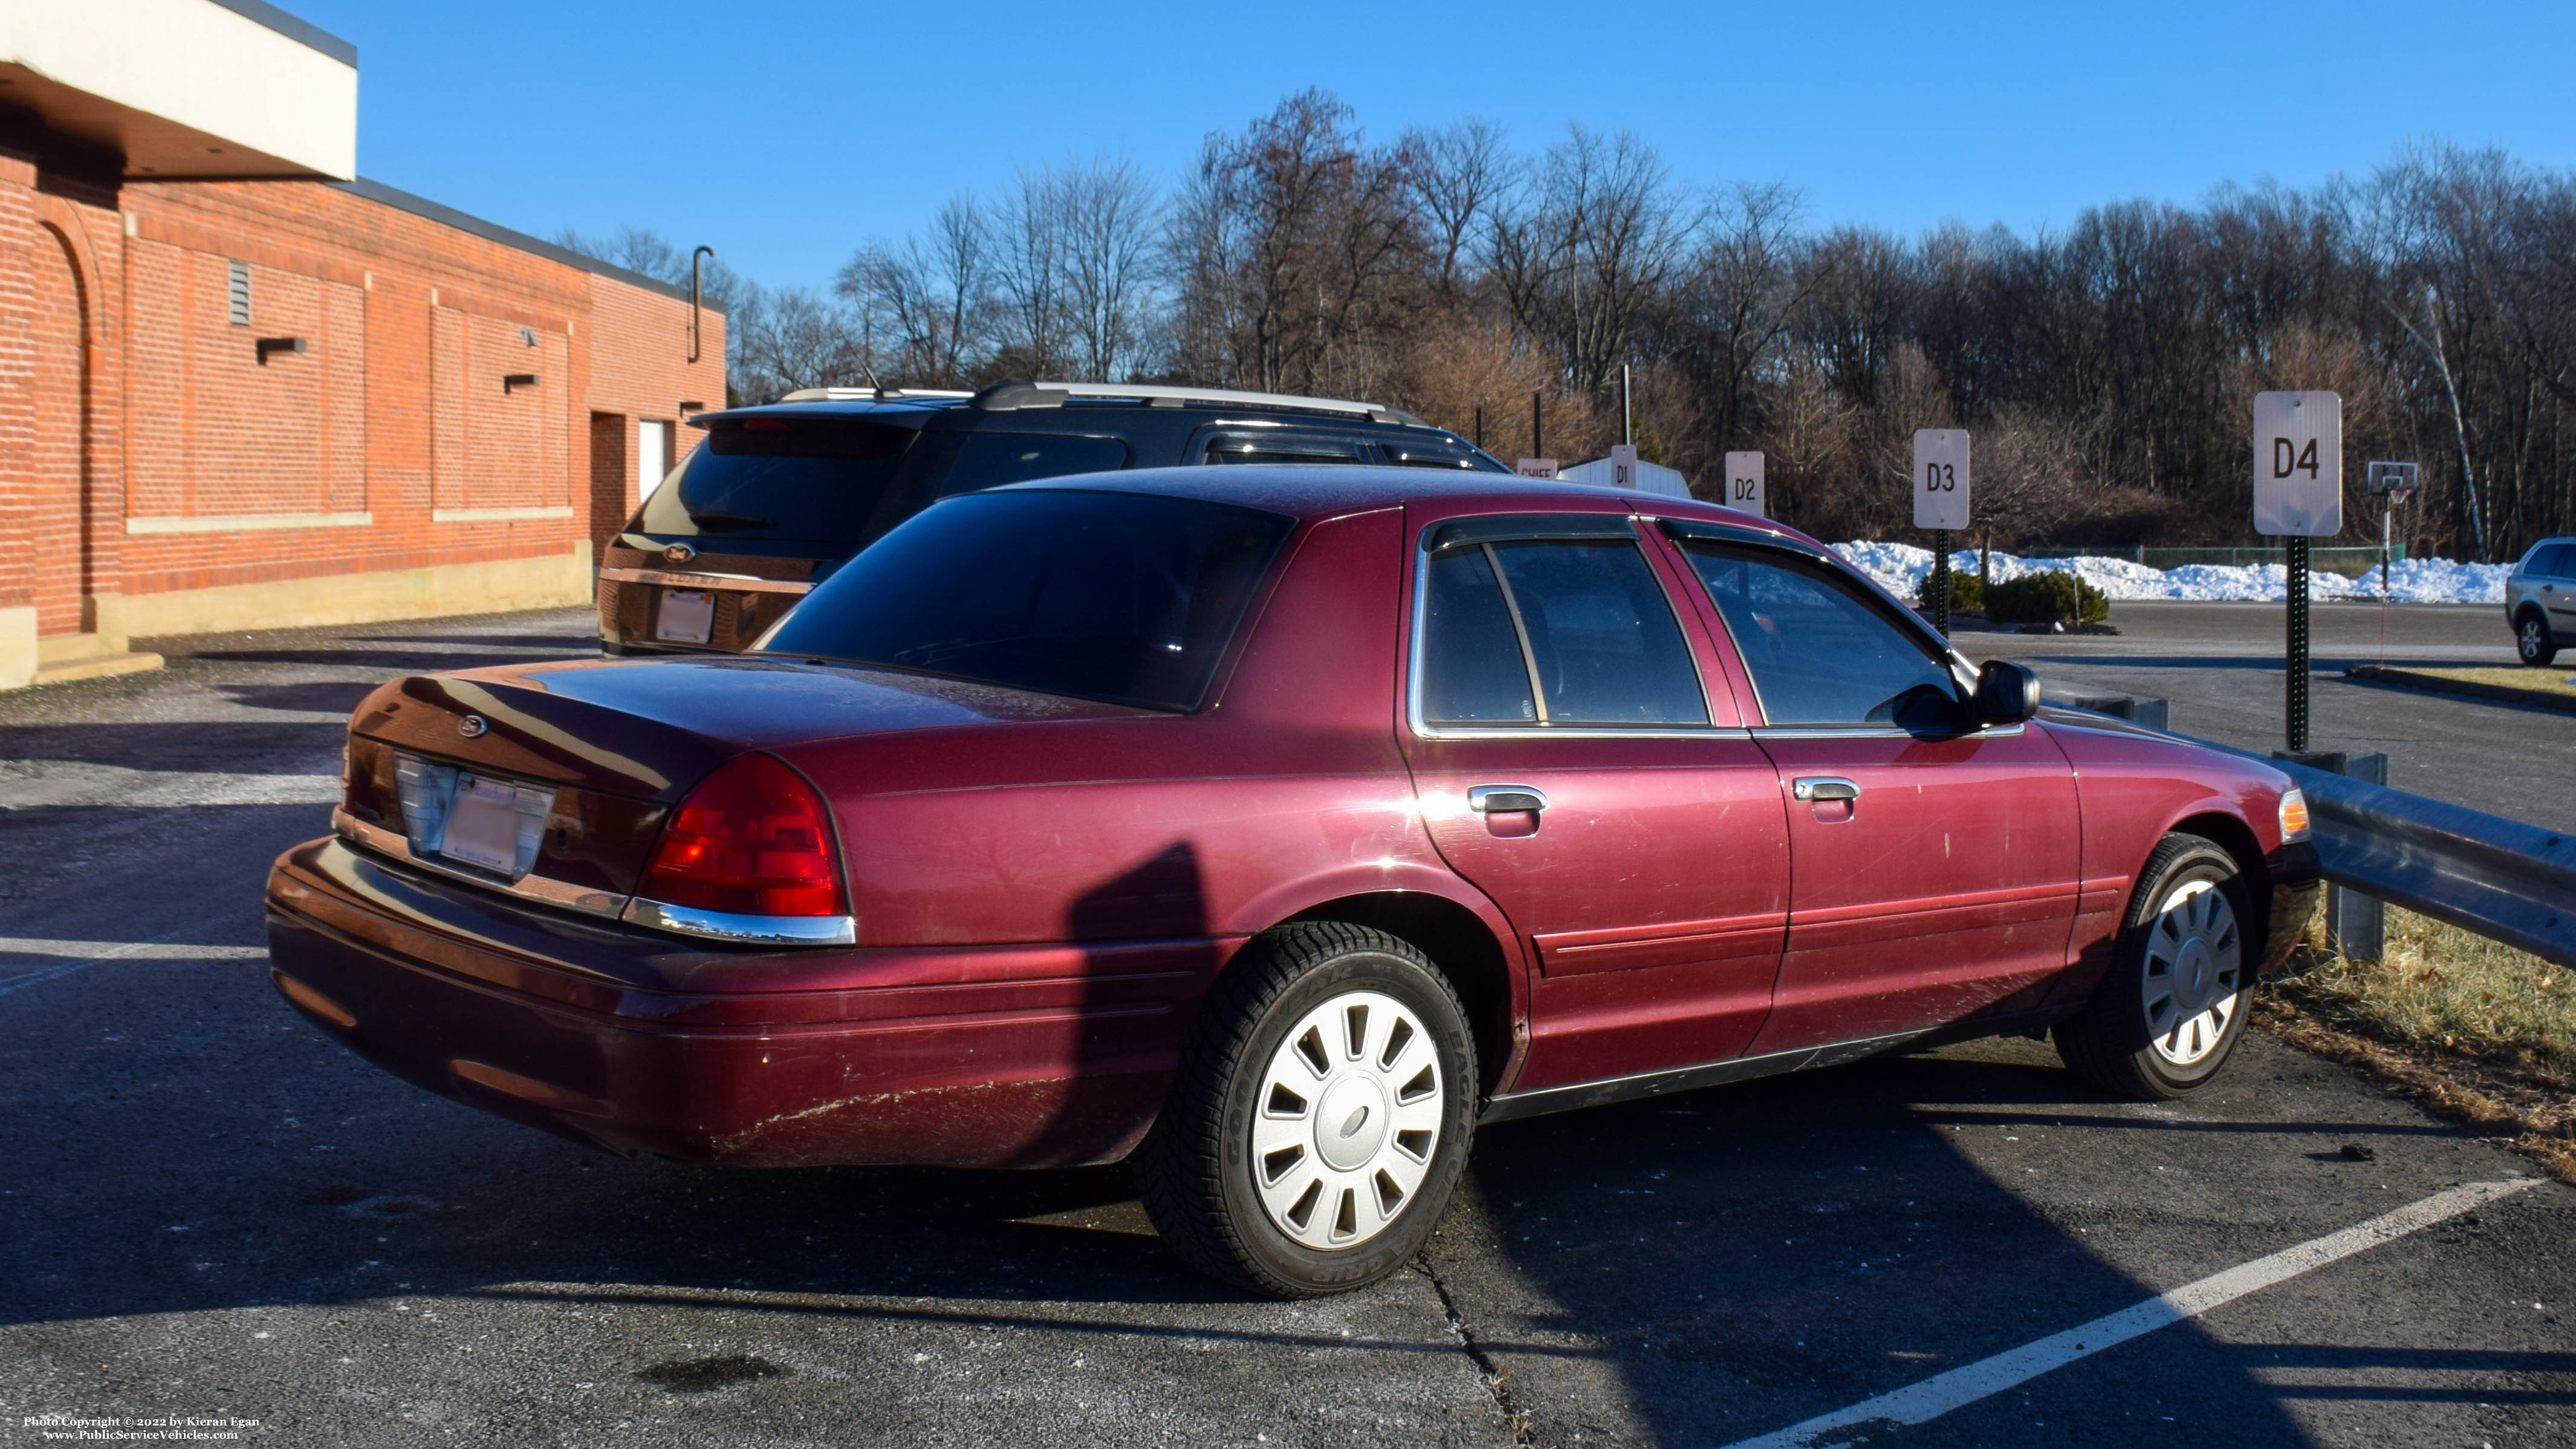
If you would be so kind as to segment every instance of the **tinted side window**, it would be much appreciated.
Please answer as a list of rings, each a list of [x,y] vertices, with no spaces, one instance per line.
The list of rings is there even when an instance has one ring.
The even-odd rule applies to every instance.
[[[1443,550],[1428,559],[1423,704],[1426,722],[1483,723],[1533,720],[1542,725],[1706,724],[1707,709],[1685,642],[1659,585],[1634,542],[1596,539],[1502,541]]]
[[[2576,577],[2576,545],[2561,544],[2541,548],[2535,555],[2529,573],[2536,575],[2559,578]]]
[[[1023,481],[1124,468],[1128,455],[1127,445],[1117,438],[979,431],[965,436],[944,478],[936,485],[941,496],[1002,486]]]
[[[1210,464],[1278,463],[1353,464],[1364,461],[1359,444],[1353,440],[1317,435],[1265,435],[1261,433],[1225,434],[1210,439],[1206,445],[1205,460]]]
[[[1729,628],[1771,724],[1887,724],[1929,727],[1952,722],[1958,690],[1950,671],[1853,588],[1823,568],[1764,553],[1687,540],[1684,547]]]
[[[1425,643],[1422,665],[1422,708],[1427,722],[1479,724],[1535,722],[1537,716],[1528,670],[1488,552],[1479,546],[1443,550],[1426,560]]]
[[[1397,443],[1381,443],[1387,462],[1400,466],[1426,467],[1462,471],[1500,471],[1498,464],[1459,444],[1436,441],[1408,441]]]

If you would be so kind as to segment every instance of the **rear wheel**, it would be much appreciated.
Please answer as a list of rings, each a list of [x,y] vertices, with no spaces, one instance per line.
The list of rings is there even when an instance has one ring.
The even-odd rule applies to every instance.
[[[1278,1297],[1310,1296],[1356,1288],[1393,1272],[1412,1258],[1447,1206],[1471,1144],[1477,1078],[1474,1041],[1455,991],[1415,947],[1380,931],[1342,923],[1304,922],[1280,928],[1249,943],[1202,1008],[1161,1117],[1137,1156],[1144,1205],[1168,1247],[1187,1263],[1238,1286]]]
[[[2553,662],[2558,650],[2545,618],[2538,609],[2524,611],[2516,626],[2516,645],[2522,664],[2534,667],[2547,667]]]
[[[2061,1056],[2078,1075],[2103,1090],[2143,1100],[2170,1099],[2197,1089],[2213,1079],[2242,1036],[2259,947],[2246,936],[2253,923],[2241,871],[2232,855],[2206,838],[2178,833],[2165,836],[2148,859],[2118,942],[2115,959],[2082,1011],[2052,1032]]]

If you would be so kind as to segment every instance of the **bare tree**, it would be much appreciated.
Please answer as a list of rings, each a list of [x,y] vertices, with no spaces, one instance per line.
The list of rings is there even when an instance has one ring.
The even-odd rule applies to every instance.
[[[1653,149],[1628,132],[1607,138],[1578,126],[1553,148],[1494,228],[1494,268],[1516,322],[1559,358],[1571,388],[1587,393],[1601,392],[1635,354],[1642,323],[1673,281],[1695,226],[1668,185],[1665,167]]]
[[[980,207],[971,196],[962,195],[945,204],[934,219],[928,239],[911,239],[899,247],[877,242],[862,247],[840,271],[835,291],[859,313],[862,358],[885,384],[908,382],[916,386],[953,387],[967,383],[989,348],[992,312],[985,261],[987,227]]]
[[[1512,182],[1515,163],[1508,153],[1502,128],[1489,121],[1470,117],[1438,130],[1417,129],[1408,133],[1402,147],[1415,161],[1408,182],[1413,204],[1422,217],[1432,259],[1432,284],[1443,296],[1454,297],[1463,290],[1483,232],[1490,226],[1495,205]]]

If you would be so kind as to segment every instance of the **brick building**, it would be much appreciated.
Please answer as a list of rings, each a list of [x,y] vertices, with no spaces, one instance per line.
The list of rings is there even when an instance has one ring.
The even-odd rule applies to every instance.
[[[672,460],[682,417],[724,401],[724,319],[677,289],[355,177],[356,51],[258,0],[0,0],[0,688],[153,666],[129,637],[564,605],[589,598],[592,552]]]

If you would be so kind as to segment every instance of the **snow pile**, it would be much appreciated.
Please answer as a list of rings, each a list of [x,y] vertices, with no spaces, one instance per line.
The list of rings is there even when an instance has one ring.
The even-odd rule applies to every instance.
[[[1999,552],[1991,555],[1991,577],[1998,582],[2041,571],[2072,572],[2113,600],[2206,600],[2278,602],[2286,598],[2287,570],[2281,565],[2185,565],[2166,571],[2128,560],[2102,557],[2027,559]],[[2510,564],[2467,564],[2432,558],[2399,560],[2390,566],[2388,598],[2397,603],[2501,603]],[[1834,545],[1834,552],[1901,598],[1915,597],[1932,565],[1931,551],[1897,542],[1849,542]],[[2380,599],[2380,573],[2375,567],[2362,579],[2311,571],[2309,578],[2312,599]],[[1974,575],[1979,567],[1975,550],[1954,552],[1950,565],[1955,572]]]

